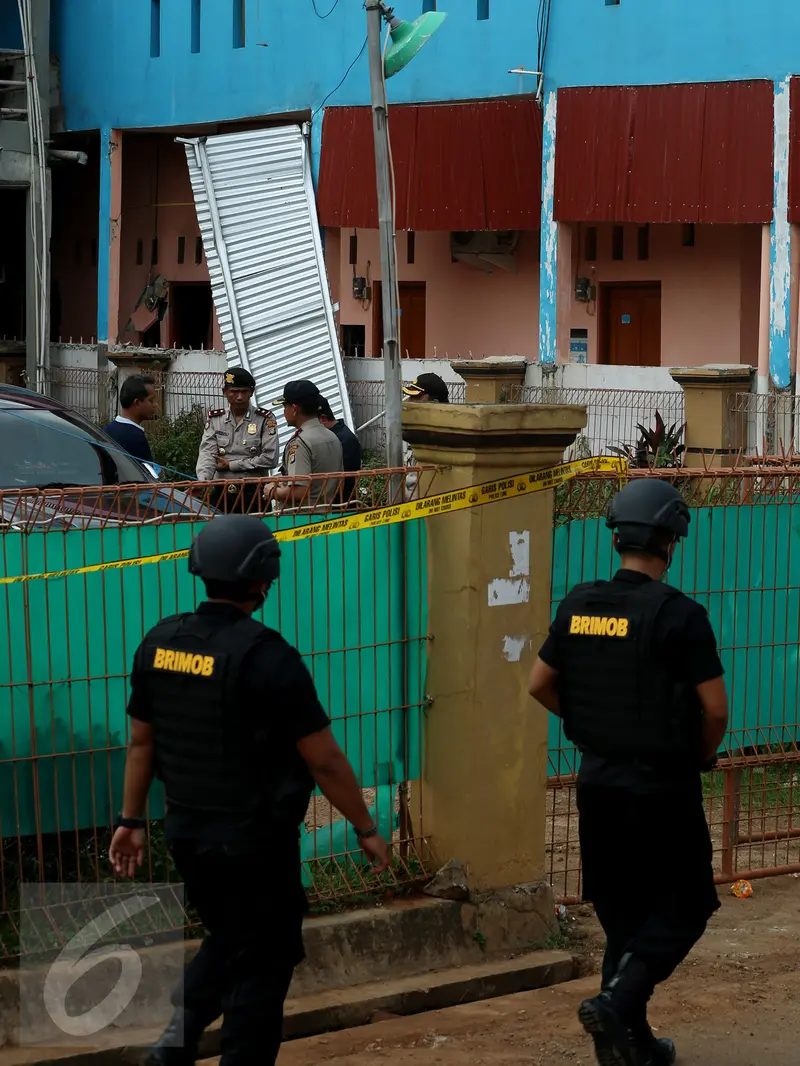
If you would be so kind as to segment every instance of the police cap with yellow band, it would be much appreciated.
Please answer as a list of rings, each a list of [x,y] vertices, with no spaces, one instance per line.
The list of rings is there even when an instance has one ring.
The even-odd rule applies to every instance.
[[[408,397],[415,397],[427,394],[433,402],[449,403],[449,392],[446,384],[440,376],[434,373],[424,373],[403,387],[403,394]]]
[[[224,380],[223,390],[230,388],[244,388],[255,389],[256,383],[254,379],[250,373],[242,367],[232,367],[225,373]]]

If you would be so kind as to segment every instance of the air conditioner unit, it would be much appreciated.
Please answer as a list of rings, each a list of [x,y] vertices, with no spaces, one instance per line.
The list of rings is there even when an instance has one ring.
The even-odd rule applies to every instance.
[[[515,253],[520,233],[513,231],[463,231],[451,233],[451,256],[453,260],[465,263],[474,268],[490,273],[496,268],[515,273],[516,268]]]

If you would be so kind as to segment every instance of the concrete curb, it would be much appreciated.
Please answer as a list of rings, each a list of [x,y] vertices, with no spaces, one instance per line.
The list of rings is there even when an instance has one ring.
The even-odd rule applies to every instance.
[[[307,958],[296,970],[287,1002],[287,1039],[366,1023],[376,1012],[415,1013],[471,998],[485,998],[537,987],[546,982],[566,979],[557,967],[557,977],[546,977],[548,963],[537,977],[543,955],[532,955],[534,969],[526,977],[522,957],[547,943],[557,922],[550,886],[531,882],[478,896],[464,902],[429,899],[413,900],[309,920],[303,929]],[[167,1019],[154,1010],[155,997],[176,986],[185,965],[195,953],[200,942],[178,940],[142,948],[138,953],[143,966],[142,987],[146,993],[133,1002],[123,1024],[103,1035],[109,1039],[78,1046],[20,1046],[21,1031],[49,1033],[42,990],[48,965],[0,973],[0,1066],[33,1066],[37,1063],[63,1061],[78,1066],[138,1066],[143,1049],[156,1041]],[[70,1011],[76,1015],[100,1002],[108,992],[100,966],[85,975]],[[220,1037],[211,1030],[209,1047],[202,1054],[213,1055]],[[452,999],[445,988],[458,987]],[[269,938],[264,936],[264,950],[269,951]]]
[[[285,1013],[284,1040],[291,1041],[338,1030],[368,1025],[381,1015],[407,1016],[536,989],[572,980],[578,976],[577,960],[564,951],[535,951],[509,960],[499,960],[380,981],[288,1000]],[[51,1066],[55,1062],[69,1066],[142,1066],[147,1048],[126,1046],[72,1055],[37,1057],[32,1049],[15,1060],[27,1066]],[[220,1055],[220,1030],[217,1022],[204,1036],[198,1061]]]
[[[326,993],[287,1003],[283,1039],[291,1040],[369,1024],[376,1014],[411,1015],[540,988],[570,980],[577,976],[576,960],[568,953],[557,951],[532,953],[515,959],[460,967],[456,969],[408,977]]]

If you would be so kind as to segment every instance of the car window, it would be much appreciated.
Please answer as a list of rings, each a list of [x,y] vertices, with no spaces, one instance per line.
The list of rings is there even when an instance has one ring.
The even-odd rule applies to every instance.
[[[148,481],[140,466],[132,458],[109,449],[104,440],[59,413],[42,409],[34,409],[15,404],[13,408],[9,406],[0,407],[0,489],[86,486],[95,487],[104,485]]]

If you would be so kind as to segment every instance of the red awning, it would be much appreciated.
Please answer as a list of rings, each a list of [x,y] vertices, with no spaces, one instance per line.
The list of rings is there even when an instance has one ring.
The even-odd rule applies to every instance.
[[[638,87],[571,88],[558,91],[554,213],[558,222],[706,223],[768,223],[773,213],[773,84],[769,81],[740,82]]]
[[[436,231],[495,230],[536,230],[540,227],[542,128],[541,111],[531,97],[441,105],[402,105],[389,107],[389,127],[396,186],[396,226],[398,230]],[[378,228],[372,112],[368,107],[327,108],[324,118],[317,206],[321,226],[337,228]]]

